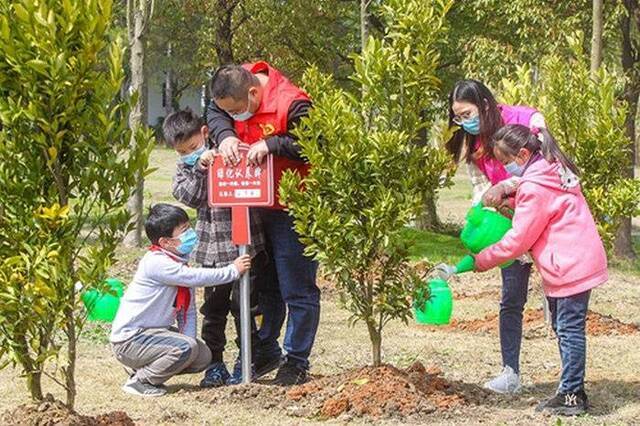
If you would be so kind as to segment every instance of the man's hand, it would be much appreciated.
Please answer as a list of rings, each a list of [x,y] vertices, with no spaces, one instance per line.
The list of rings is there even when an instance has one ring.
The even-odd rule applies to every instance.
[[[223,158],[224,165],[231,165],[235,166],[239,163],[241,159],[238,148],[241,141],[237,137],[233,136],[229,136],[222,141],[219,147],[219,151]]]
[[[247,155],[247,160],[248,164],[255,166],[259,165],[263,162],[265,157],[269,154],[269,150],[267,146],[266,141],[262,140],[253,144],[250,148]]]
[[[446,263],[441,263],[434,268],[434,270],[439,278],[445,281],[448,281],[451,277],[457,273],[456,267],[452,265],[444,264]]]
[[[212,164],[213,164],[215,157],[217,153],[215,150],[206,150],[200,157],[198,162],[198,166],[201,170],[205,170]]]
[[[248,255],[244,255],[239,257],[234,260],[234,264],[238,271],[240,275],[243,275],[246,271],[250,269],[251,263],[251,257]]]
[[[482,202],[483,206],[490,207],[498,207],[502,202],[505,195],[505,191],[504,186],[499,183],[490,188],[483,194],[482,198]]]

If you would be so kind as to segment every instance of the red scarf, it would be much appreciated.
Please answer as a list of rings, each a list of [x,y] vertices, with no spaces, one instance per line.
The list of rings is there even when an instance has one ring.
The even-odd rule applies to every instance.
[[[177,293],[175,301],[175,312],[176,316],[181,313],[183,316],[183,326],[178,329],[181,333],[187,318],[187,311],[189,307],[191,299],[190,289],[188,287],[178,286],[177,289]],[[158,245],[152,244],[149,248],[150,251],[155,252],[161,252],[163,253],[173,260],[180,263],[186,263],[181,259],[177,256],[170,253]]]

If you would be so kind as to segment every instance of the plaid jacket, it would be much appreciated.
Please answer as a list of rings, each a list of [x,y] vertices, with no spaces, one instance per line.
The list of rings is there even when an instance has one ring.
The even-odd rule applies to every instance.
[[[197,167],[178,162],[176,173],[173,180],[173,196],[180,202],[197,210],[196,232],[199,238],[198,246],[192,255],[192,260],[202,265],[207,266],[223,267],[233,262],[239,255],[237,246],[231,242],[231,208],[210,208],[208,204],[207,183],[207,172],[202,170]],[[252,256],[264,250],[264,237],[260,217],[252,212],[250,214],[252,243],[249,247],[249,254]]]

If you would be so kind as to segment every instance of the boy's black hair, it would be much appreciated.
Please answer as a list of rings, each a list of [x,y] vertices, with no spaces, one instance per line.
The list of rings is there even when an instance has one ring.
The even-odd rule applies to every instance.
[[[200,133],[201,128],[204,124],[204,119],[200,116],[194,113],[189,107],[172,113],[166,117],[163,123],[163,131],[164,137],[168,144],[174,147],[178,144],[187,140],[196,134]]]
[[[239,65],[224,65],[217,69],[209,82],[208,89],[210,97],[214,99],[224,99],[230,97],[237,101],[245,101],[250,87],[260,84],[254,74]]]
[[[169,238],[173,236],[174,229],[180,225],[189,222],[189,218],[185,210],[179,207],[169,204],[163,203],[159,203],[150,207],[148,215],[145,221],[145,232],[150,241],[154,244],[158,244],[158,240],[162,237]]]

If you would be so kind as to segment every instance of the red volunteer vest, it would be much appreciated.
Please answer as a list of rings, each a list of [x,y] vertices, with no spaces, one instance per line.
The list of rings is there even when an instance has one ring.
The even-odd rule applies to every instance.
[[[253,64],[244,64],[243,67],[254,74],[262,72],[267,74],[269,78],[268,83],[264,88],[262,100],[259,108],[249,120],[243,121],[235,121],[234,125],[238,138],[249,145],[274,135],[279,135],[287,133],[288,111],[293,101],[309,99],[308,95],[299,88],[294,85],[283,75],[264,61]],[[302,161],[293,160],[282,156],[274,156],[274,178],[275,204],[273,208],[281,209],[285,208],[279,203],[279,186],[282,175],[285,170],[297,170],[302,177],[306,176],[310,165]]]

